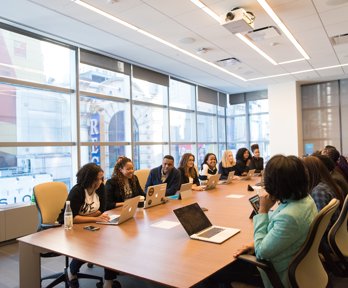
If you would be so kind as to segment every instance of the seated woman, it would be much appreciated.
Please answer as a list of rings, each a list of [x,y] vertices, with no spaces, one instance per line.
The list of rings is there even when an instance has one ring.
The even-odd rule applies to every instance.
[[[264,162],[262,157],[260,157],[260,153],[259,146],[258,144],[254,144],[252,145],[251,146],[251,150],[253,154],[253,155],[250,161],[249,167],[250,171],[251,169],[255,169],[255,173],[259,173],[263,170]]]
[[[291,260],[301,247],[306,239],[310,226],[314,218],[318,214],[314,201],[308,194],[308,183],[305,165],[302,160],[294,156],[290,156],[276,155],[270,159],[265,168],[265,190],[268,191],[260,195],[260,202],[259,213],[253,217],[254,231],[254,241],[242,247],[234,253],[235,257],[247,253],[255,253],[257,258],[267,260],[272,263],[282,282],[285,287],[289,287],[288,272],[288,267]],[[244,281],[248,281],[251,269],[249,265],[237,260],[220,271],[212,278],[215,283],[218,282],[227,284],[236,279]],[[266,274],[262,271],[260,271],[263,283],[265,287],[272,287]],[[277,201],[279,205],[273,213],[270,210]]]
[[[208,180],[211,175],[215,175],[218,173],[217,164],[217,159],[215,154],[213,153],[207,153],[204,158],[204,160],[202,164],[201,165],[201,169],[199,177],[202,180]]]
[[[125,200],[137,196],[145,196],[145,194],[141,187],[137,177],[134,173],[134,168],[131,159],[124,157],[118,160],[114,168],[111,179],[108,179],[105,185],[106,197],[106,206],[107,210],[112,209],[118,206],[122,206]]]
[[[68,196],[73,214],[73,223],[86,223],[105,222],[109,220],[109,216],[107,214],[103,213],[105,209],[104,186],[103,181],[104,173],[100,166],[99,166],[94,163],[88,163],[79,170],[77,174],[77,183],[71,190]],[[70,287],[79,287],[79,283],[77,277],[77,273],[79,272],[80,268],[85,262],[78,259],[72,259],[68,273]],[[116,277],[118,273],[104,268],[104,288],[118,287],[121,285],[117,281],[113,281]],[[65,206],[58,217],[59,224],[64,222],[64,216]]]
[[[221,174],[220,180],[221,179],[227,179],[228,177],[229,172],[235,171],[235,166],[236,162],[233,156],[233,154],[231,150],[225,150],[222,157],[221,161],[218,166],[218,173]]]
[[[249,166],[251,158],[251,156],[249,150],[246,148],[240,148],[237,152],[236,156],[235,175],[239,176],[246,175],[249,170]]]
[[[200,191],[204,190],[203,189],[200,185],[198,174],[195,167],[194,166],[195,158],[193,154],[189,153],[184,153],[186,154],[183,154],[179,164],[178,170],[180,171],[181,175],[181,184],[188,183],[193,183],[192,188],[192,190]]]

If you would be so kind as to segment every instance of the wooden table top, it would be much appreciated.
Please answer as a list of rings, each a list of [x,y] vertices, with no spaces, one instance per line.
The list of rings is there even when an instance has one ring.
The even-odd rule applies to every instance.
[[[82,229],[87,224],[75,224],[72,230],[67,231],[62,227],[51,229],[26,236],[18,240],[25,243],[89,262],[101,266],[174,287],[189,287],[193,286],[235,260],[232,253],[243,244],[251,241],[253,237],[252,221],[248,218],[252,210],[248,200],[256,192],[247,192],[247,185],[259,182],[259,177],[249,181],[236,181],[227,185],[218,185],[215,190],[194,192],[193,198],[182,200],[171,200],[166,204],[153,207],[149,209],[138,209],[134,218],[118,226],[92,224],[100,227],[100,230],[93,232]],[[200,206],[209,209],[205,213],[214,225],[237,228],[242,229],[240,233],[221,244],[217,244],[190,239],[181,225],[168,229],[157,228],[150,225],[165,220],[179,222],[172,210],[198,201]],[[225,196],[232,195],[243,195],[243,198],[229,198]]]

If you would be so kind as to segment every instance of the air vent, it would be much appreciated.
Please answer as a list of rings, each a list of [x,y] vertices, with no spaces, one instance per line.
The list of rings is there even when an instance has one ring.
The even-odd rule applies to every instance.
[[[216,61],[217,64],[223,67],[229,67],[234,66],[242,62],[236,58],[232,57],[229,58],[223,59]]]
[[[336,45],[344,44],[348,43],[348,33],[344,33],[346,34],[342,34],[335,36],[332,37],[333,44]]]
[[[274,26],[269,26],[257,29],[256,29],[247,33],[247,36],[253,40],[254,41],[261,41],[274,38],[280,36],[280,33],[278,29]]]

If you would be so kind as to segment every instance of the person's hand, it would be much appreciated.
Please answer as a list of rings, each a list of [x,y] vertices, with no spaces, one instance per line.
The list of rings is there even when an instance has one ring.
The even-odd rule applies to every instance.
[[[269,194],[265,191],[259,193],[260,201],[259,213],[268,213],[271,208],[273,207],[276,202],[276,199],[275,199]]]
[[[193,185],[191,189],[195,191],[202,191],[205,189],[201,186],[199,186],[195,184],[196,185]]]
[[[237,258],[239,255],[244,254],[254,254],[255,250],[254,249],[254,242],[251,242],[251,243],[243,245],[243,246],[236,251],[234,252],[233,256]]]
[[[110,220],[110,218],[108,214],[105,213],[101,214],[101,215],[97,217],[96,216],[97,220],[96,222],[106,222]]]

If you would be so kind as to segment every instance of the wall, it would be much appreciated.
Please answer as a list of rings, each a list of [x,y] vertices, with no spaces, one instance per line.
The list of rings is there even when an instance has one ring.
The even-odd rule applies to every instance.
[[[295,81],[278,84],[269,85],[268,90],[269,108],[270,130],[270,154],[273,155],[278,154],[302,156],[303,155],[302,138],[302,117],[301,106],[300,87]]]

